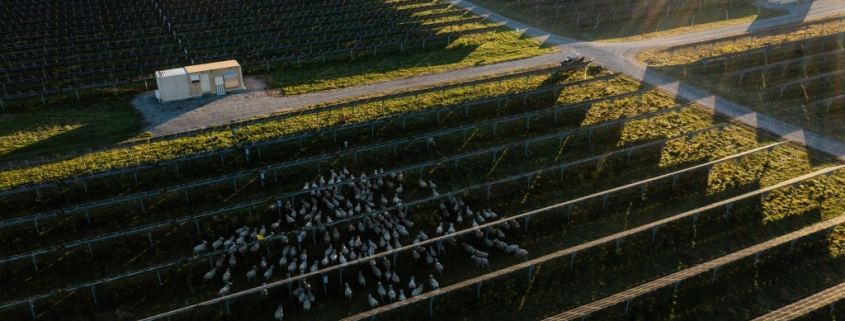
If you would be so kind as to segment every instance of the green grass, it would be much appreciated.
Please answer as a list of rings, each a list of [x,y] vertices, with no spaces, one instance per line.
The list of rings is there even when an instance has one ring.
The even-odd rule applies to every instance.
[[[831,81],[831,86],[823,87],[823,81],[815,81],[808,84],[791,86],[780,95],[780,90],[774,87],[776,84],[842,70],[842,64],[830,62],[837,60],[832,56],[826,67],[818,59],[810,63],[791,63],[784,71],[779,67],[772,68],[765,76],[762,72],[749,72],[740,80],[740,76],[732,73],[741,69],[765,65],[817,53],[827,52],[840,49],[833,40],[823,49],[818,42],[808,47],[796,46],[782,50],[775,50],[767,57],[759,52],[752,53],[746,62],[744,55],[731,60],[728,66],[722,61],[710,63],[705,71],[703,63],[694,63],[700,59],[725,54],[742,52],[769,45],[810,38],[836,33],[842,30],[842,17],[790,26],[773,31],[763,31],[740,37],[736,37],[712,44],[693,44],[650,51],[640,54],[638,58],[649,65],[649,69],[674,77],[746,106],[759,112],[833,139],[845,142],[845,128],[842,121],[845,111],[841,100],[829,107],[817,102],[829,97],[841,95],[842,91],[837,80]]]
[[[325,64],[317,62],[309,63],[302,66],[283,66],[266,71],[256,67],[250,70],[256,73],[264,73],[268,83],[268,87],[277,90],[284,95],[293,95],[374,83],[476,66],[492,64],[555,52],[553,47],[542,46],[534,39],[522,38],[512,30],[502,28],[497,31],[480,34],[465,35],[453,40],[444,49],[443,44],[433,43],[423,50],[418,46],[408,49],[403,53],[373,55],[371,50],[351,59],[345,59],[335,63]],[[480,25],[489,25],[489,23],[473,23]]]
[[[327,113],[294,116],[286,121],[274,121],[250,126],[244,130],[240,130],[235,134],[226,130],[171,140],[164,142],[158,142],[117,149],[64,160],[37,167],[30,167],[0,172],[0,189],[23,184],[122,167],[135,164],[176,158],[182,156],[234,146],[249,142],[254,142],[310,130],[332,126],[370,121],[376,119],[385,118],[404,113],[428,109],[513,92],[531,89],[546,81],[546,77],[530,77],[530,81],[519,79],[504,81],[500,84],[496,82],[467,88],[459,87],[444,91],[391,100],[384,103],[370,103],[344,108]],[[574,97],[585,96],[589,97],[591,93],[584,93]]]
[[[0,162],[13,161],[57,154],[89,148],[109,145],[120,142],[138,135],[142,129],[143,117],[130,105],[131,95],[105,96],[96,100],[10,110],[0,115]]]
[[[575,39],[590,41],[631,41],[667,35],[708,29],[720,26],[769,18],[785,14],[785,11],[774,10],[755,7],[746,2],[738,4],[728,9],[720,8],[706,8],[700,11],[691,7],[679,12],[673,12],[668,15],[648,13],[655,16],[644,16],[631,20],[613,22],[611,18],[604,17],[597,26],[594,18],[585,18],[580,28],[561,13],[560,17],[556,18],[553,6],[542,6],[537,9],[533,6],[518,6],[516,1],[506,0],[479,0],[474,3],[510,18],[533,25],[552,33]],[[586,26],[587,21],[592,21],[593,26]]]
[[[744,224],[716,221],[709,232],[693,238],[696,249],[688,249],[687,243],[662,246],[656,256],[642,239],[626,239],[624,243],[631,259],[614,254],[615,262],[592,261],[590,252],[579,254],[575,273],[564,263],[558,270],[542,264],[544,276],[532,287],[524,288],[525,274],[517,273],[505,280],[484,283],[484,299],[478,304],[470,288],[465,296],[451,295],[435,299],[436,316],[447,315],[456,320],[485,318],[501,320],[535,316],[552,308],[556,313],[565,301],[571,304],[602,293],[592,289],[607,291],[628,287],[630,279],[618,278],[621,273],[642,280],[682,265],[716,255],[724,245],[735,247],[752,241],[759,236],[745,231],[765,229],[772,236],[781,227],[807,223],[813,217],[798,214],[819,209],[817,192],[796,194],[797,206],[784,215],[782,203],[789,194],[772,193],[765,202],[773,206],[755,207],[757,215]],[[767,166],[766,157],[750,156],[738,164],[731,162],[714,167],[710,175],[682,175],[678,189],[672,189],[666,183],[649,185],[647,200],[637,200],[638,190],[612,195],[608,209],[601,209],[601,202],[585,202],[576,206],[575,222],[564,221],[564,214],[538,216],[532,220],[528,234],[509,232],[509,242],[518,242],[535,257],[611,231],[628,228],[745,191],[765,186],[834,163],[831,159],[808,152],[797,146],[777,148]],[[624,155],[605,161],[596,173],[594,162],[569,169],[562,185],[556,175],[540,176],[527,189],[523,180],[495,188],[493,202],[485,204],[483,191],[472,191],[464,197],[469,203],[490,206],[502,215],[510,215],[705,161],[769,143],[770,139],[744,127],[732,126],[720,135],[712,133],[672,142],[662,151],[636,153],[632,163],[626,163]],[[621,129],[597,131],[590,142],[584,135],[570,137],[560,149],[556,142],[534,145],[529,158],[523,157],[521,148],[503,153],[499,162],[491,168],[490,159],[466,160],[458,171],[451,171],[453,164],[441,164],[426,172],[446,191],[513,173],[523,172],[585,154],[598,154],[640,141],[669,136],[719,123],[725,120],[699,109],[688,109],[683,112],[656,117],[649,122],[633,122]],[[165,284],[157,288],[154,274],[97,288],[100,305],[93,305],[87,291],[61,295],[55,306],[40,301],[37,308],[43,319],[54,319],[68,314],[107,317],[113,319],[133,319],[170,307],[180,306],[213,296],[219,284],[203,284],[199,277],[208,268],[207,261],[164,271]],[[63,271],[75,271],[89,277],[87,271],[111,271],[115,269],[71,269],[78,260],[97,265],[118,264],[147,265],[164,256],[183,256],[191,248],[171,245],[196,243],[196,229],[189,223],[155,235],[156,246],[150,248],[145,237],[131,237],[96,247],[94,253],[109,253],[108,258],[98,255],[90,259],[84,249],[71,250],[40,276]],[[598,104],[572,121],[581,126],[667,107],[679,103],[662,93],[645,96],[641,105],[634,99]],[[200,310],[214,319],[268,319],[279,300],[285,301],[288,317],[305,317],[287,299],[287,290],[282,287],[268,301],[251,298],[231,302],[235,314],[228,318],[221,306]],[[356,289],[356,299],[348,305],[336,290],[325,295],[317,283],[318,304],[308,319],[332,319],[363,309],[363,291]],[[274,221],[276,216],[219,215],[202,223],[205,238],[247,223],[254,225]],[[456,102],[471,97],[482,97],[548,82],[546,77],[532,77],[529,82],[505,83],[487,88],[480,85],[476,91],[460,89],[447,93],[446,100]],[[558,101],[572,102],[639,88],[639,83],[622,78],[605,88],[567,91],[559,95]],[[485,272],[472,268],[462,253],[450,250],[446,275],[438,277],[442,285]],[[412,105],[413,100],[398,100],[386,105],[390,114],[415,110],[442,102],[439,92],[432,96],[420,96],[421,105]],[[408,211],[420,227],[431,228],[435,223],[434,202]],[[430,274],[427,267],[411,266],[408,257],[400,256],[403,280],[407,282],[409,270],[418,276]],[[399,312],[397,319],[424,319],[423,303]],[[376,154],[361,157],[361,163],[378,164],[363,169],[369,170],[390,163],[385,156]],[[516,263],[514,259],[491,250],[496,257],[493,268]],[[511,138],[523,132],[523,123],[501,128]],[[834,213],[840,201],[825,202],[821,212],[826,216]],[[364,109],[358,117],[379,117],[377,104]],[[838,176],[832,176],[838,187],[826,191],[837,196],[845,184]],[[266,128],[252,131],[256,139],[273,134]],[[117,311],[104,309],[127,301],[136,302]],[[144,213],[131,213],[130,222],[143,221]],[[600,283],[584,286],[578,279],[587,277]],[[676,229],[661,229],[661,236],[677,234]],[[349,159],[331,164],[334,169],[349,164]],[[238,290],[247,286],[238,270]],[[349,281],[356,271],[348,268],[344,279]],[[732,217],[745,217],[738,205]],[[31,271],[30,262],[23,262],[20,270]],[[409,200],[421,195],[409,189]],[[656,264],[663,258],[674,258],[667,264]],[[720,216],[702,215],[702,229],[706,219]],[[549,122],[536,118],[535,126]],[[731,224],[728,231],[721,231],[723,224]],[[21,315],[27,315],[27,307],[21,307]],[[300,188],[294,180],[289,188]],[[329,276],[335,286],[336,273]],[[308,252],[321,253],[322,247]],[[61,281],[71,277],[62,273]],[[272,301],[271,308],[261,306]],[[541,306],[540,302],[556,302]]]

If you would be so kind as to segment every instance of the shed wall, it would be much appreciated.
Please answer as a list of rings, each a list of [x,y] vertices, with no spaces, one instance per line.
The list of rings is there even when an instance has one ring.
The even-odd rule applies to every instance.
[[[161,93],[162,101],[171,101],[190,98],[191,97],[189,76],[186,74],[180,75],[167,77],[157,78],[158,91]]]

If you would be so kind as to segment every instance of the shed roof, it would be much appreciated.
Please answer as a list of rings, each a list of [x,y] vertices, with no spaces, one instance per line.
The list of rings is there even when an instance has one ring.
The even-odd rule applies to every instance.
[[[240,67],[239,63],[235,60],[227,60],[229,61],[224,61],[212,63],[202,64],[183,67],[189,73],[194,73],[206,71],[235,67]]]
[[[164,70],[158,71],[156,73],[156,77],[159,78],[170,77],[174,76],[185,75],[186,73],[185,68],[175,68],[173,69]]]

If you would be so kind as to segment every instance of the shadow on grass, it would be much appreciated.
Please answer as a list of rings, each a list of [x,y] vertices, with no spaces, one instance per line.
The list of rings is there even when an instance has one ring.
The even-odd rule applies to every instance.
[[[93,146],[108,146],[132,138],[140,133],[142,120],[129,102],[134,95],[123,95],[99,100],[92,100],[58,106],[52,105],[34,109],[18,110],[10,112],[7,119],[0,118],[0,136],[9,136],[20,132],[29,135],[40,135],[44,137],[16,146],[10,146],[8,153],[0,158],[0,162],[5,162],[50,155],[61,154],[81,150]],[[77,127],[54,134],[47,133],[45,128],[71,126]]]

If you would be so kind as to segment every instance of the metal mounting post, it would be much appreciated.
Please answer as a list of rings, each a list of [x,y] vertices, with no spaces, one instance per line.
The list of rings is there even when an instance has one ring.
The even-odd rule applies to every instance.
[[[528,282],[530,285],[531,281],[531,278],[533,274],[534,269],[534,265],[529,265],[528,268]]]
[[[602,210],[605,210],[608,197],[609,197],[609,193],[607,193],[603,195],[603,199]]]
[[[713,270],[711,282],[712,284],[715,280],[716,275],[717,271],[722,267],[720,266],[718,266],[713,269]]]
[[[659,225],[652,227],[652,245],[655,242],[656,234],[658,230],[659,226]]]
[[[434,297],[432,296],[433,297],[429,297],[429,308],[430,316],[433,316],[433,303]]]

